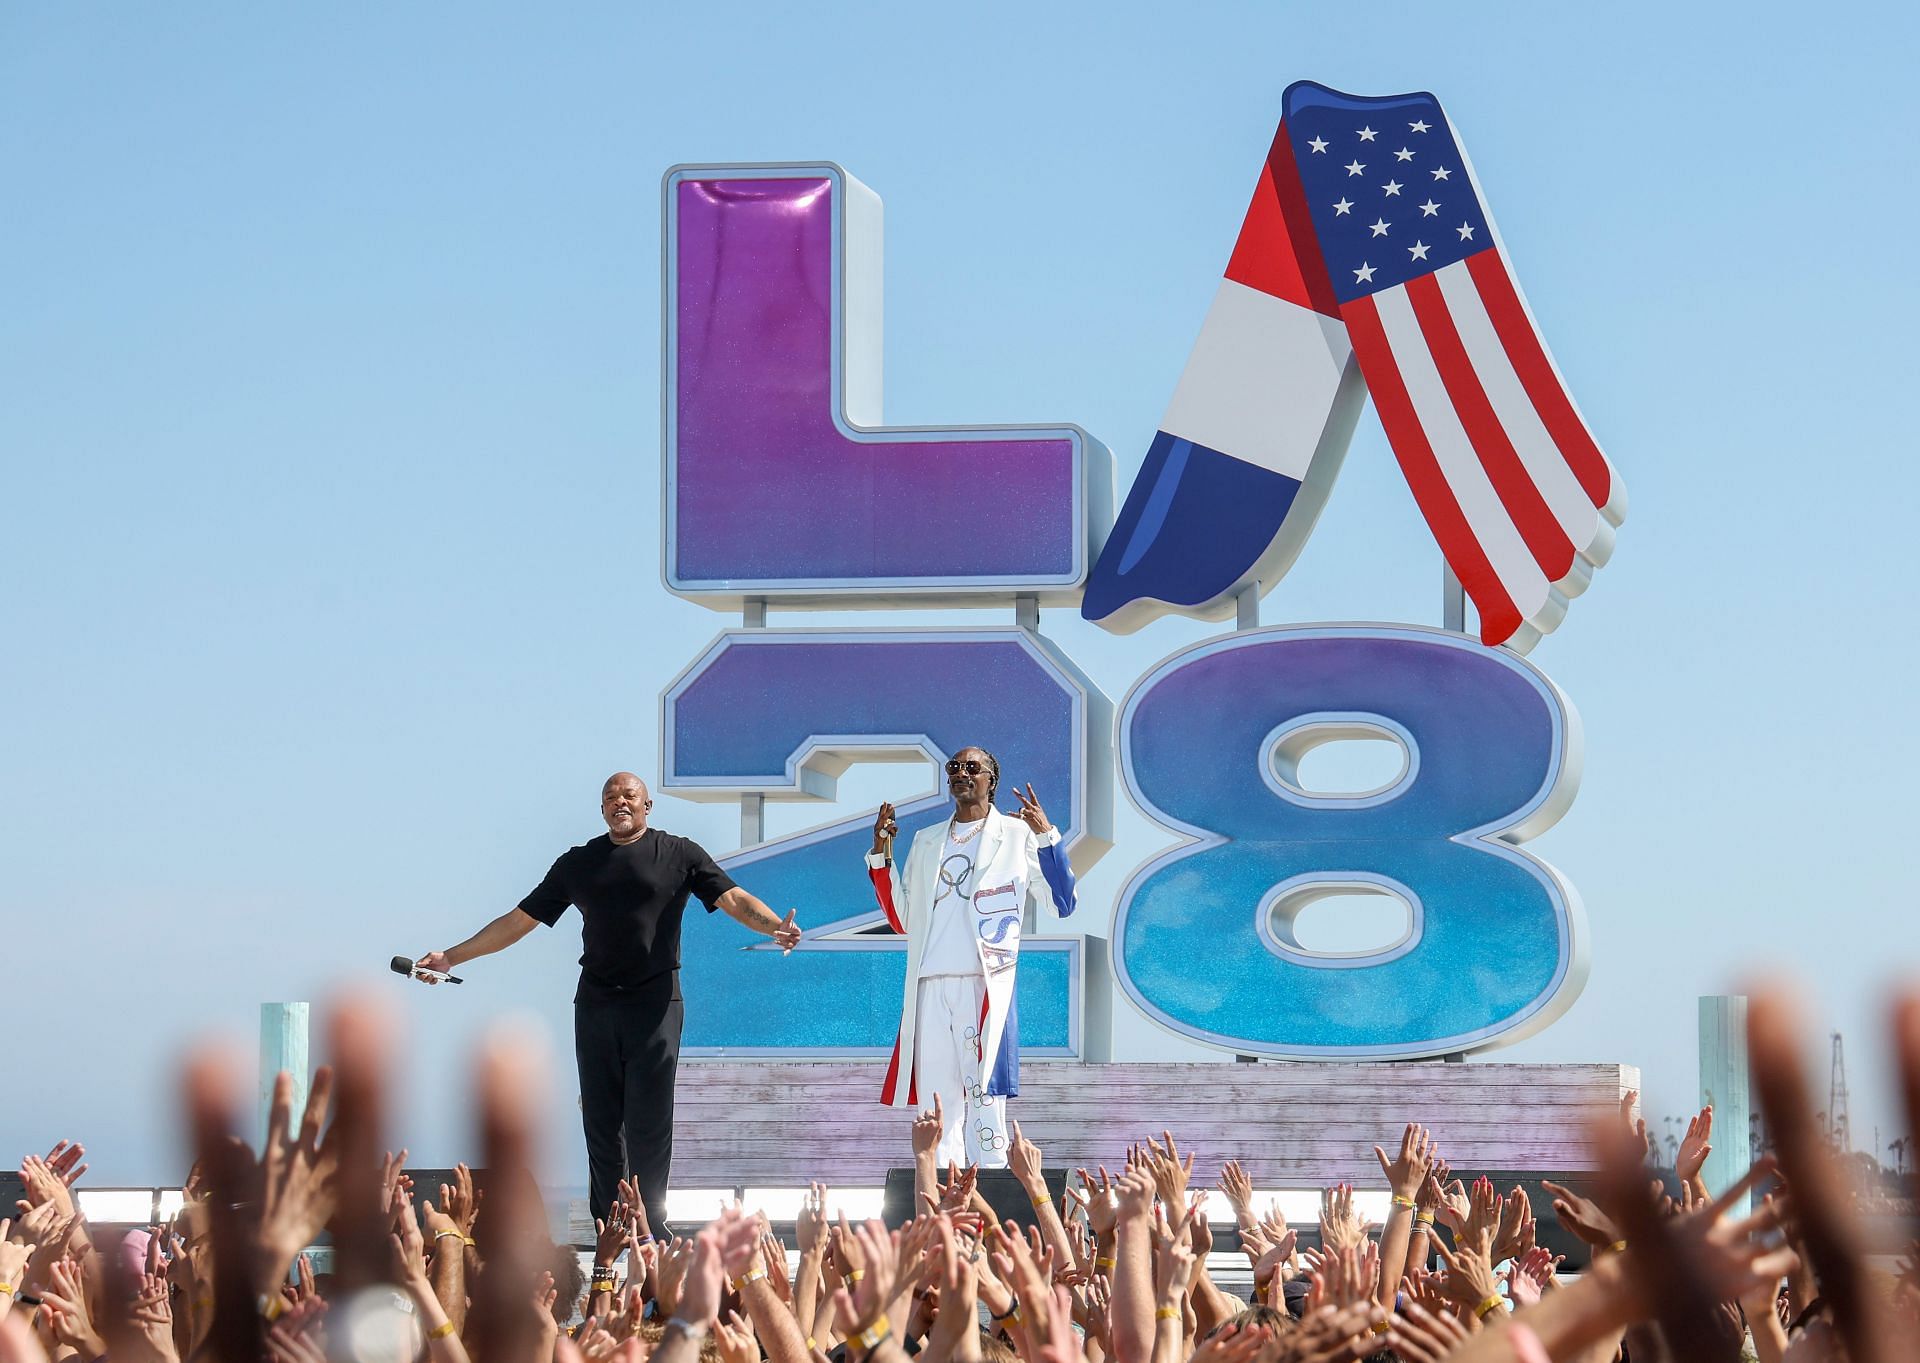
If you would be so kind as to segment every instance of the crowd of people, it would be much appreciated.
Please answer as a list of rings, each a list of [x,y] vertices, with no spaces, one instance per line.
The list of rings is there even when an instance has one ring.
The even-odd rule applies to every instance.
[[[1170,1132],[1115,1149],[1114,1169],[1083,1170],[1064,1197],[1049,1194],[1039,1150],[1014,1127],[1009,1166],[1032,1204],[1029,1217],[1001,1220],[978,1194],[974,1171],[936,1163],[942,1121],[930,1112],[914,1123],[917,1214],[897,1227],[831,1218],[829,1190],[814,1184],[794,1225],[797,1263],[763,1218],[733,1207],[702,1228],[653,1226],[630,1183],[599,1223],[588,1274],[570,1247],[554,1245],[530,1170],[536,1060],[511,1042],[489,1047],[477,1072],[482,1181],[459,1167],[452,1183],[420,1188],[381,1143],[387,1029],[364,1006],[346,1005],[331,1020],[332,1065],[318,1072],[296,1129],[290,1076],[281,1075],[265,1147],[257,1152],[234,1135],[237,1086],[216,1054],[191,1059],[182,1092],[198,1155],[181,1214],[169,1225],[116,1233],[87,1225],[74,1199],[85,1151],[64,1141],[20,1164],[25,1197],[0,1228],[0,1363],[358,1362],[363,1363],[901,1363],[908,1354],[936,1363],[1327,1363],[1371,1359],[1424,1363],[1782,1359],[1884,1363],[1920,1357],[1920,1268],[1910,1259],[1891,1273],[1870,1267],[1841,1165],[1821,1137],[1807,1094],[1791,1003],[1771,992],[1751,1000],[1751,1057],[1776,1151],[1727,1189],[1705,1186],[1706,1113],[1681,1151],[1677,1198],[1650,1177],[1648,1136],[1629,1108],[1592,1132],[1599,1168],[1584,1189],[1548,1184],[1554,1217],[1592,1252],[1576,1275],[1537,1242],[1535,1208],[1445,1161],[1444,1136],[1413,1122],[1376,1155],[1392,1201],[1384,1223],[1363,1225],[1350,1186],[1326,1191],[1317,1227],[1301,1231],[1259,1206],[1239,1160],[1204,1171]],[[1215,1172],[1252,1274],[1249,1298],[1229,1294],[1208,1272],[1216,1234],[1202,1206]],[[1920,1114],[1920,995],[1901,1006],[1896,1023],[1909,1103]],[[304,1251],[324,1234],[332,1243],[331,1271],[317,1278]]]

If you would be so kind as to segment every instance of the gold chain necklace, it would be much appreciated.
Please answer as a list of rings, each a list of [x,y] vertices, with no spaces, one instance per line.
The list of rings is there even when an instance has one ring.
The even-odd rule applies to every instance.
[[[955,836],[955,830],[958,824],[957,815],[949,822],[949,840],[953,845],[962,846],[977,838],[986,826],[986,820],[984,816],[973,830],[963,836]]]

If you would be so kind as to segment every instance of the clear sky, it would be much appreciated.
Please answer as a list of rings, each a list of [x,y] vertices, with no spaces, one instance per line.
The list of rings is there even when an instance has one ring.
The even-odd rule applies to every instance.
[[[1125,492],[1212,295],[1291,79],[1366,93],[1434,90],[1465,140],[1542,328],[1632,497],[1615,559],[1533,658],[1579,706],[1588,745],[1583,792],[1561,825],[1531,845],[1580,887],[1592,926],[1592,982],[1560,1024],[1493,1059],[1639,1063],[1655,1115],[1693,1102],[1695,998],[1783,964],[1817,991],[1821,1077],[1829,1026],[1847,1034],[1858,1145],[1897,1134],[1878,1038],[1888,983],[1917,966],[1908,907],[1912,796],[1912,436],[1896,395],[1916,371],[1916,277],[1901,230],[1916,219],[1911,6],[1245,4],[645,5],[583,4],[9,5],[0,10],[0,842],[7,1032],[0,1156],[79,1136],[104,1182],[175,1178],[171,1067],[190,1036],[251,1033],[259,1000],[313,998],[358,977],[390,998],[408,1037],[400,1120],[421,1164],[466,1154],[466,1054],[490,1018],[543,1022],[557,1040],[548,1173],[580,1181],[567,1037],[577,931],[543,932],[454,991],[404,988],[383,962],[452,943],[529,890],[558,851],[597,832],[597,785],[616,767],[657,775],[657,693],[727,619],[666,595],[658,579],[659,175],[676,161],[838,159],[886,201],[886,416],[898,423],[1076,421],[1112,446]],[[1369,410],[1318,532],[1263,612],[1267,621],[1439,621],[1441,562]],[[1118,639],[1053,610],[1043,625],[1116,700],[1153,661],[1218,627],[1171,619]],[[1127,873],[1168,841],[1123,805],[1119,847],[1084,880],[1083,902],[1104,916]],[[724,853],[738,836],[731,809],[662,799],[654,820]],[[849,807],[931,784],[892,768],[844,784]]]

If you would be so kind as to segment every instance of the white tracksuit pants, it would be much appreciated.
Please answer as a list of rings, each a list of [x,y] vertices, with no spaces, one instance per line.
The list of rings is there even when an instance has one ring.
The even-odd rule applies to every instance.
[[[943,1177],[948,1163],[994,1168],[1006,1167],[1008,1143],[1004,1097],[988,1097],[983,1064],[980,1029],[986,985],[983,976],[942,975],[922,978],[918,983],[915,1047],[917,1101],[921,1112],[931,1111],[938,1093],[945,1124],[935,1156]]]

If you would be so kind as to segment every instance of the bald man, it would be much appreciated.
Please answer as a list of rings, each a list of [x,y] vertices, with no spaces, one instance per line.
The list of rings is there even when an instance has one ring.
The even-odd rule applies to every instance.
[[[802,937],[792,912],[784,919],[736,883],[694,842],[647,826],[653,803],[643,780],[623,771],[604,783],[600,809],[609,832],[562,854],[533,893],[459,945],[417,958],[416,969],[442,973],[515,944],[539,924],[554,925],[570,905],[581,909],[584,951],[575,1003],[576,1048],[593,1217],[605,1220],[621,1178],[631,1173],[641,1192],[650,1229],[664,1232],[671,1155],[674,1085],[684,1012],[678,977],[682,916],[690,895],[770,938],[789,953]]]

